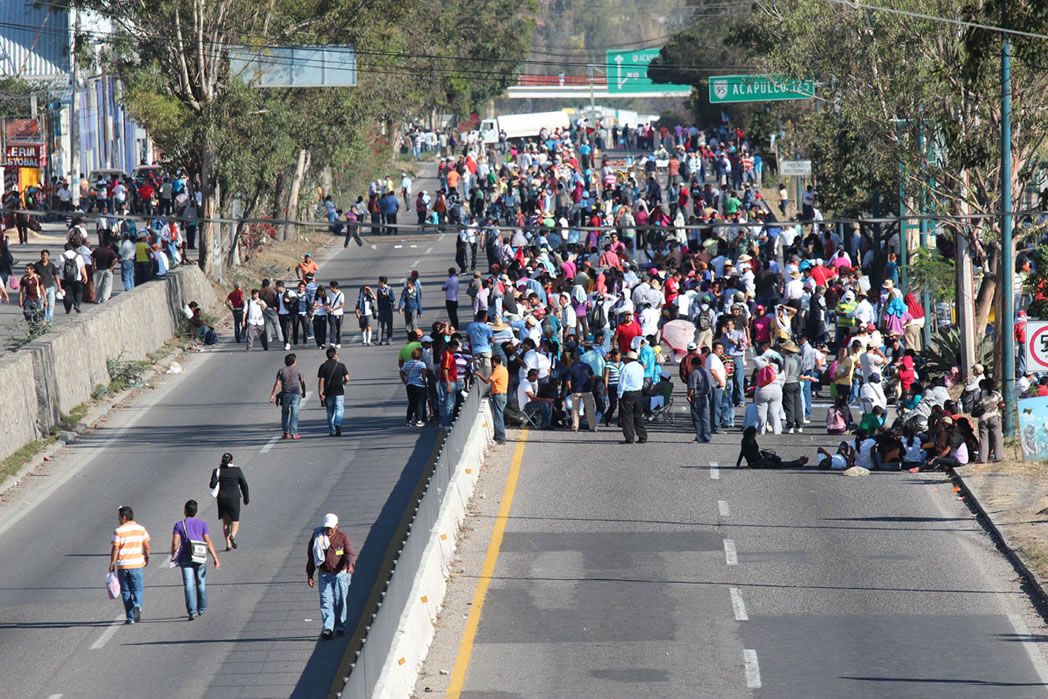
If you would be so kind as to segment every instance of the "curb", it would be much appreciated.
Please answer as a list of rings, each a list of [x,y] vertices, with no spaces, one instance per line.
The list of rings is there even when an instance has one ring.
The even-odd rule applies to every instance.
[[[1048,593],[1044,582],[1028,567],[986,510],[961,476],[955,469],[950,468],[947,472],[951,482],[959,489],[962,498],[993,542],[996,549],[1006,557],[1019,577],[1020,588],[1027,596],[1041,617],[1048,623]]]

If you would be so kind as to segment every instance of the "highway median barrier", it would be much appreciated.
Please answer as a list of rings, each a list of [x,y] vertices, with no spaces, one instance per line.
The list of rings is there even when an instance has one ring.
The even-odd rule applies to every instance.
[[[411,696],[421,667],[434,637],[436,620],[447,591],[447,582],[460,528],[479,476],[479,466],[493,437],[493,427],[489,405],[478,385],[474,385],[464,401],[453,428],[431,458],[396,533],[391,540],[375,583],[330,692],[330,696],[356,699]]]

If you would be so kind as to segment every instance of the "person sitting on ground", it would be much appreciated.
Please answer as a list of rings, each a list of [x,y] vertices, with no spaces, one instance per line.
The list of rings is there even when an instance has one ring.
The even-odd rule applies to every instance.
[[[817,453],[819,456],[818,467],[822,470],[845,470],[854,466],[854,451],[851,447],[848,442],[841,442],[838,447],[837,451],[832,454],[822,447],[818,448]]]
[[[885,411],[881,406],[875,405],[871,412],[864,414],[859,424],[859,429],[864,431],[868,434],[874,434],[885,425]]]
[[[945,445],[937,439],[934,447],[935,453],[929,461],[925,464],[909,470],[913,473],[925,470],[944,470],[948,468],[955,468],[967,464],[969,460],[969,451],[965,436],[954,426],[953,419],[949,417],[942,417],[941,422],[945,436]]]
[[[207,324],[202,316],[202,311],[197,302],[193,301],[187,304],[192,314],[188,321],[192,329],[197,340],[209,345],[214,344],[217,340],[216,334],[212,327]]]
[[[879,455],[876,448],[877,444],[876,440],[868,433],[864,430],[860,429],[856,433],[856,435],[852,445],[855,452],[855,465],[863,467],[871,471],[880,469]]]
[[[744,431],[739,456],[735,467],[739,469],[744,458],[747,463],[747,467],[753,469],[794,468],[802,468],[808,461],[807,456],[796,460],[785,461],[773,452],[760,449],[756,438],[758,429],[754,426],[749,426]]]

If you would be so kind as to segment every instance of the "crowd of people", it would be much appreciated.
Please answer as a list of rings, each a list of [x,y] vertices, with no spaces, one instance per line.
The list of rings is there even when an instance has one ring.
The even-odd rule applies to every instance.
[[[456,263],[442,286],[448,318],[423,331],[405,317],[412,340],[401,355],[402,375],[409,392],[408,420],[414,424],[429,416],[446,424],[460,392],[475,377],[489,382],[493,365],[506,370],[506,409],[531,425],[598,428],[618,421],[626,443],[646,441],[646,426],[672,398],[674,373],[688,398],[698,443],[741,420],[754,434],[810,431],[817,399],[828,400],[826,431],[857,436],[852,451],[865,466],[871,443],[878,444],[877,465],[913,460],[890,459],[905,440],[920,442],[922,468],[1001,457],[999,392],[990,377],[980,375],[965,401],[951,400],[948,387],[961,377],[927,375],[922,352],[926,314],[918,293],[902,288],[895,243],[875,240],[869,229],[820,225],[816,191],[810,186],[795,206],[783,186],[775,209],[764,199],[760,188],[762,164],[741,128],[658,128],[650,145],[659,151],[629,163],[615,164],[594,145],[599,125],[545,133],[539,141],[500,148],[469,147],[439,162],[439,186],[424,216],[456,232]],[[467,303],[470,310],[462,326],[458,318]]]

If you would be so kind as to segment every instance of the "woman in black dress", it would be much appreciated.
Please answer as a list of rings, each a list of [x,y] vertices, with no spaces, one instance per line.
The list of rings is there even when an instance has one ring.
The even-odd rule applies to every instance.
[[[236,538],[239,528],[241,496],[244,505],[248,505],[250,500],[248,485],[240,468],[233,463],[233,458],[230,453],[226,453],[222,455],[220,466],[213,471],[209,486],[213,493],[218,486],[217,498],[218,514],[223,523],[223,528],[226,544],[226,551],[237,548]]]

